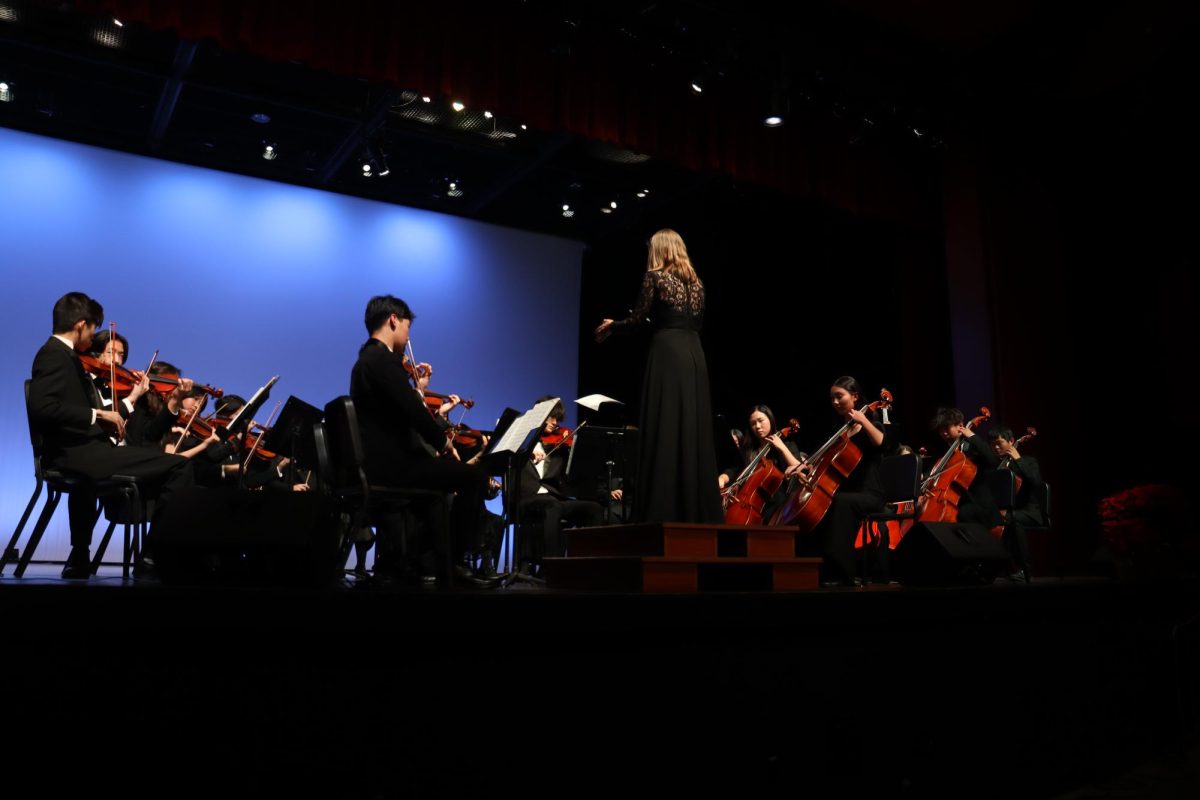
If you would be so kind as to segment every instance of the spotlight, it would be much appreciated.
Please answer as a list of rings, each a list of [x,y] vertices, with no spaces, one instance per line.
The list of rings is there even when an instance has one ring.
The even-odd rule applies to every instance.
[[[431,97],[427,96],[422,96],[422,101],[425,103],[430,103],[431,101]]]
[[[364,163],[362,166],[362,170],[364,177],[368,177],[371,175],[372,169],[371,165],[368,163]]]
[[[124,27],[124,23],[122,22],[118,19],[114,17],[112,20],[115,25],[119,28]]]
[[[18,15],[15,9],[7,5],[0,5],[0,21],[9,22],[14,22],[18,21]]]
[[[459,101],[455,101],[451,104],[454,112],[461,112],[465,109],[465,105]]]
[[[614,210],[618,208],[618,204],[615,200],[610,203],[610,209]]]
[[[483,115],[485,119],[491,119],[493,118],[493,114],[489,111],[485,110]]]
[[[692,92],[697,95],[703,94],[703,88],[698,80],[693,80],[690,85]]]
[[[463,196],[463,192],[458,182],[456,181],[448,181],[448,187],[447,196],[454,198]]]
[[[612,214],[612,209],[606,207],[601,209],[602,213],[608,214]]]
[[[256,112],[250,116],[251,121],[260,124],[268,124],[271,120],[271,116],[261,112]]]
[[[0,102],[12,102],[14,99],[14,95],[8,82],[0,82]]]
[[[782,125],[784,121],[782,117],[777,115],[772,115],[767,117],[763,120],[763,124],[768,127],[778,127]]]
[[[567,209],[562,212],[562,216],[565,218],[572,218],[576,215],[574,210]]]
[[[273,144],[267,144],[264,148],[262,155],[262,158],[266,160],[274,160],[278,157],[278,152]]]
[[[527,129],[527,125],[523,124],[521,124],[520,127],[522,131],[526,131]]]
[[[912,130],[916,137],[919,138],[923,137],[925,134],[918,129],[919,128],[913,127]]]
[[[380,177],[386,176],[390,174],[390,169],[385,166],[379,173]]]
[[[639,199],[644,198],[648,195],[648,191],[647,190],[644,190],[637,192],[636,195]]]
[[[570,208],[569,204],[565,204],[561,207],[563,211],[567,211],[571,209]]]

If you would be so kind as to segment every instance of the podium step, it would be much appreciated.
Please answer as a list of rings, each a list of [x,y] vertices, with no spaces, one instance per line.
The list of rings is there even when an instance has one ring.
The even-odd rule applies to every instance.
[[[787,559],[795,556],[795,530],[789,527],[713,525],[681,523],[649,523],[572,529],[566,531],[568,557],[606,557],[629,556],[702,559],[709,558],[746,558]]]
[[[733,591],[758,592],[789,592],[819,589],[819,558],[682,558],[647,556],[602,556],[587,557],[546,558],[542,565],[549,589],[663,593],[683,593]]]

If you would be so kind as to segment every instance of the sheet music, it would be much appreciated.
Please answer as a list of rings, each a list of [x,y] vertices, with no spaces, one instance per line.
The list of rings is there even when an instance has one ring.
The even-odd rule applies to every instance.
[[[610,403],[618,405],[624,405],[619,401],[601,394],[592,394],[575,400],[577,404],[594,411],[599,411],[600,406],[605,403]]]
[[[500,440],[491,447],[490,453],[515,453],[531,432],[540,428],[550,414],[556,404],[560,402],[560,398],[552,398],[539,403],[516,419],[504,434]]]

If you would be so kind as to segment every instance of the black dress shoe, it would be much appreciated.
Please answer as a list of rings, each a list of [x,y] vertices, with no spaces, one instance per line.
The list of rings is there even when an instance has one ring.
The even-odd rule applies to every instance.
[[[478,588],[495,588],[499,586],[502,581],[497,577],[484,577],[477,574],[475,570],[465,564],[455,564],[453,571],[454,582]]]
[[[1011,582],[1018,582],[1029,583],[1031,579],[1029,571],[1023,569],[1009,575],[1008,578]]]
[[[89,561],[76,562],[68,561],[64,567],[61,574],[62,578],[67,579],[80,579],[85,580],[89,579],[91,574],[90,563]]]

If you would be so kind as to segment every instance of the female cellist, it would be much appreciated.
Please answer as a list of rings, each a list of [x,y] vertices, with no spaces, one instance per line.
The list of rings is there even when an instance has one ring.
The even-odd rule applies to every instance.
[[[770,408],[764,405],[755,405],[749,415],[749,435],[744,438],[739,449],[742,459],[741,468],[727,467],[718,478],[718,484],[721,489],[726,513],[726,522],[730,524],[759,524],[770,517],[775,508],[783,499],[782,474],[793,468],[798,468],[806,456],[793,441],[784,439],[777,428],[775,418]],[[760,470],[773,471],[762,485],[752,478]],[[762,488],[774,486],[770,497],[762,497]],[[743,497],[746,488],[758,493],[759,497]],[[731,483],[740,484],[740,487],[730,487]],[[748,473],[752,464],[755,468]]]
[[[801,529],[801,551],[817,542],[825,559],[823,566],[823,585],[849,585],[857,582],[854,549],[854,541],[862,518],[867,514],[881,511],[884,506],[884,494],[879,475],[879,463],[888,447],[887,439],[890,426],[884,424],[881,412],[867,407],[860,409],[862,391],[856,379],[850,376],[841,376],[832,383],[829,396],[834,411],[843,421],[844,435],[860,455],[847,474],[839,474],[839,481],[827,512],[809,535]],[[820,479],[822,464],[815,454],[810,468],[817,471],[816,479]],[[794,475],[802,472],[806,465],[788,470]]]

